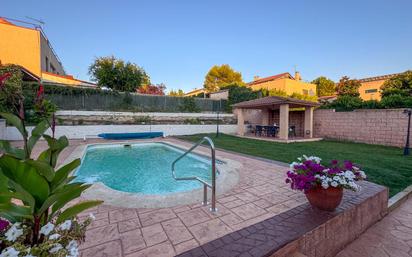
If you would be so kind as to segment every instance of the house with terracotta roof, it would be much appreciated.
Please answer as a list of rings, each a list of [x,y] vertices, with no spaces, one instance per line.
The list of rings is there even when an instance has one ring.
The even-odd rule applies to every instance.
[[[357,80],[361,83],[361,87],[359,89],[360,97],[364,100],[381,100],[381,87],[385,82],[387,80],[397,75],[399,75],[399,73],[394,73],[396,74],[390,74],[372,77],[365,78]]]
[[[62,84],[71,86],[90,87],[95,87],[97,86],[93,83],[76,79],[72,76],[67,74],[64,69],[62,63],[55,52],[49,40],[42,29],[38,26],[30,27],[17,25],[9,20],[5,18],[0,17],[0,64],[15,64],[23,67],[39,78],[42,82]],[[27,23],[23,22],[19,22],[26,25]]]
[[[309,83],[302,81],[301,77],[299,72],[296,72],[294,78],[290,73],[286,72],[279,74],[273,76],[262,78],[255,76],[252,82],[247,83],[247,86],[254,90],[254,91],[262,89],[271,90],[277,90],[284,91],[288,95],[295,93],[312,96],[316,96],[316,84]]]

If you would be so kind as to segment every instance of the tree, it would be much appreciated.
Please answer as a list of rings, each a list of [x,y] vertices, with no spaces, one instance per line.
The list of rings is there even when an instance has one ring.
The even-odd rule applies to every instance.
[[[166,87],[162,82],[161,84],[153,85],[144,85],[138,88],[137,87],[137,92],[141,94],[159,95],[165,95],[164,91],[166,88]]]
[[[361,85],[361,84],[358,80],[352,79],[346,76],[342,77],[336,87],[338,95],[345,95],[358,97],[360,95],[359,93],[359,89]]]
[[[208,90],[206,91],[213,92],[218,91],[221,87],[235,83],[239,85],[243,85],[244,84],[241,73],[234,70],[227,64],[224,64],[220,66],[216,65],[211,68],[208,72],[205,78],[204,84],[204,88]]]
[[[331,80],[323,76],[321,76],[312,81],[311,83],[317,85],[317,96],[328,96],[336,94],[336,87],[334,81]]]
[[[411,70],[404,72],[393,77],[389,79],[383,84],[381,88],[382,90],[382,96],[384,97],[395,94],[400,95],[408,96],[412,96],[412,70]]]
[[[231,105],[241,102],[256,99],[260,97],[262,93],[261,91],[254,91],[250,88],[242,86],[240,86],[237,84],[233,84],[225,87],[225,89],[229,89],[229,95],[228,100],[225,107],[226,111],[230,112],[232,108]]]
[[[175,96],[180,97],[184,96],[184,91],[181,89],[177,89],[179,90],[174,91],[176,90],[171,90],[168,95],[171,96]]]
[[[135,92],[137,88],[141,87],[141,86],[150,84],[150,78],[142,68],[133,63],[128,62],[124,62],[123,60],[115,58],[114,56],[109,56],[107,57],[100,57],[96,58],[94,62],[90,65],[89,70],[90,75],[92,80],[97,82],[97,84],[101,87],[105,86],[114,90],[133,92]]]

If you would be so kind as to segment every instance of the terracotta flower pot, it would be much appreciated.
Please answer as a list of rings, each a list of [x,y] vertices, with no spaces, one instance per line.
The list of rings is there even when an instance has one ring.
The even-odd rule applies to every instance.
[[[317,188],[308,190],[305,194],[309,202],[312,206],[316,207],[321,210],[329,211],[333,211],[338,207],[342,200],[343,194],[343,188],[333,188],[331,187],[327,189],[321,188],[323,187],[319,187]]]

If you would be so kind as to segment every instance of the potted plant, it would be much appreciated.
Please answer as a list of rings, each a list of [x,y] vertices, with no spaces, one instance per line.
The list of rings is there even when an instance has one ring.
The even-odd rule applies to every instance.
[[[341,162],[334,160],[328,165],[322,165],[320,157],[302,155],[297,162],[290,163],[290,169],[287,173],[286,183],[290,184],[292,189],[303,191],[311,205],[322,210],[331,211],[335,210],[341,202],[343,194],[343,189],[348,189],[354,191],[358,191],[361,187],[355,182],[366,178],[365,172],[351,162],[347,161]]]

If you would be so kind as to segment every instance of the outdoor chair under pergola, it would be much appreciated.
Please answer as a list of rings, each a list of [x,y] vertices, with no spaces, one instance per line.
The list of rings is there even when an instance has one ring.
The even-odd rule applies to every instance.
[[[261,136],[263,135],[271,137],[277,136],[282,140],[288,140],[290,135],[296,137],[296,124],[289,125],[289,110],[300,110],[304,111],[303,138],[313,138],[313,112],[315,107],[319,106],[319,103],[291,98],[275,96],[261,98],[238,103],[233,105],[234,111],[237,115],[238,123],[238,135],[243,136],[245,135],[245,110],[261,110],[257,115],[261,117],[254,117],[255,120],[261,120],[260,124],[256,125],[255,134],[257,136]],[[270,125],[271,116],[273,112],[279,112],[279,125]]]

